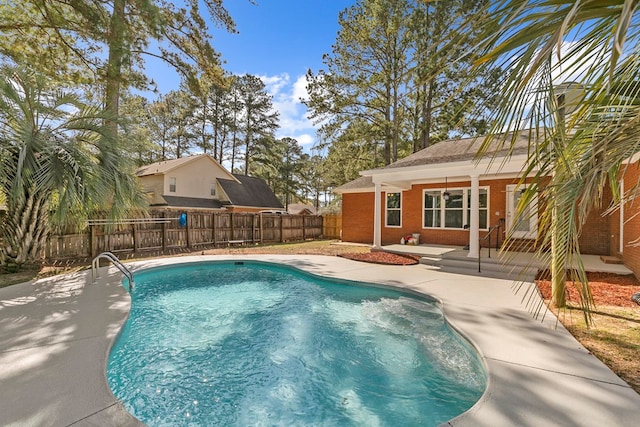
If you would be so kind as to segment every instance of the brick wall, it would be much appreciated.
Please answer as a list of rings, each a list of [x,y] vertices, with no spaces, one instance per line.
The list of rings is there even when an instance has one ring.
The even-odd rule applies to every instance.
[[[469,244],[469,231],[422,227],[423,217],[423,190],[428,189],[444,189],[444,183],[413,185],[410,191],[402,191],[402,219],[400,228],[382,227],[381,239],[383,245],[399,243],[402,237],[409,234],[420,233],[422,243],[462,246]],[[374,192],[364,193],[343,194],[343,226],[342,237],[344,241],[373,243],[373,216]],[[614,252],[610,249],[617,246],[616,222],[618,217],[616,213],[607,217],[601,215],[608,206],[612,196],[610,190],[606,190],[603,199],[603,208],[592,211],[579,239],[582,254],[608,255]],[[480,187],[489,187],[489,203],[488,218],[490,227],[498,224],[500,220],[506,218],[506,185],[518,183],[513,179],[497,179],[495,180],[480,180]],[[472,185],[470,181],[447,182],[447,189],[468,188]],[[529,240],[518,246],[521,250],[532,250],[533,242]],[[640,219],[638,217],[635,234],[631,229],[625,231],[633,234],[635,238],[640,237]],[[384,224],[385,216],[385,193],[382,193],[381,218]],[[637,252],[638,266],[640,272],[640,248],[629,249],[630,254]],[[630,182],[638,179],[638,168],[634,168],[636,175],[628,178]],[[501,229],[500,242],[504,240],[505,230]],[[491,246],[495,248],[496,240],[492,235]],[[485,247],[489,245],[489,240],[484,240],[481,244]],[[487,232],[480,230],[480,238],[486,236]]]
[[[609,255],[616,252],[612,250],[615,233],[611,231],[612,222],[619,222],[619,216],[617,211],[611,215],[605,216],[603,214],[610,204],[612,199],[611,188],[607,186],[603,194],[601,208],[593,209],[589,214],[585,223],[582,228],[582,232],[579,238],[580,251],[585,254],[600,255]]]
[[[637,200],[626,203],[624,208],[625,216],[623,243],[623,258],[625,265],[633,271],[636,277],[640,278],[640,246],[637,246],[640,235],[640,215],[634,215],[633,210],[636,214],[640,207],[640,199],[635,199]],[[627,192],[632,189],[637,185],[640,180],[640,162],[630,165],[625,174],[624,179],[624,187]]]
[[[373,244],[373,225],[374,217],[373,213],[374,203],[374,192],[368,193],[350,193],[342,195],[342,241],[351,242]]]
[[[400,228],[382,227],[381,239],[383,245],[399,243],[403,236],[414,233],[420,233],[422,243],[463,246],[469,244],[469,231],[461,230],[422,228],[423,218],[423,189],[444,189],[444,183],[438,184],[427,184],[413,185],[410,191],[402,191],[402,216]],[[342,195],[342,215],[343,219],[342,240],[351,242],[373,243],[373,218],[374,192],[369,193],[347,193]],[[509,184],[515,184],[516,180],[508,179],[486,180],[480,182],[481,187],[489,186],[489,206],[488,217],[490,226],[497,225],[500,219],[506,217],[506,199],[505,186]],[[447,189],[462,188],[467,188],[471,186],[470,181],[447,182]],[[384,224],[385,218],[385,193],[382,192],[381,217]],[[487,233],[480,230],[480,237],[484,237]],[[495,247],[495,237],[492,237],[491,245]],[[489,241],[483,241],[482,246],[488,246]],[[504,240],[504,229],[499,240]]]

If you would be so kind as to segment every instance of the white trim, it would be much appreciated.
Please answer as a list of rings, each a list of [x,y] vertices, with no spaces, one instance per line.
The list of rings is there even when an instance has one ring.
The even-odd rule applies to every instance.
[[[473,258],[479,258],[480,249],[479,236],[479,175],[471,175],[470,202],[470,218],[468,219],[469,223],[469,252],[467,256]],[[487,210],[488,212],[488,205]]]
[[[534,196],[532,203],[529,207],[533,212],[529,218],[529,231],[510,231],[514,224],[513,223],[513,219],[516,214],[517,208],[514,198],[515,190],[520,191],[520,187],[516,184],[510,184],[506,186],[506,210],[505,214],[507,235],[513,238],[526,239],[536,239],[538,232],[538,213],[537,196]]]
[[[624,184],[624,179],[621,179],[619,183],[620,189],[619,189],[621,196],[620,206],[619,213],[619,253],[622,254],[624,246],[624,222],[625,224],[624,218],[625,212],[624,193],[625,189]]]
[[[627,159],[626,159],[621,163],[626,164],[632,164],[638,162],[640,159],[640,152],[638,152],[636,153]]]
[[[438,189],[434,188],[432,189],[422,189],[422,199],[421,210],[422,222],[421,220],[422,229],[442,229],[442,197],[443,189]],[[435,193],[439,193],[440,206],[436,209],[430,209],[430,211],[436,211],[440,212],[440,225],[437,227],[429,226],[425,225],[425,213],[426,209],[425,207],[426,197],[427,193]]]
[[[441,179],[446,176],[452,181],[459,180],[469,180],[469,176],[478,175],[485,179],[485,175],[493,175],[502,176],[510,174],[514,174],[521,175],[526,164],[527,159],[527,155],[514,155],[508,159],[504,158],[490,159],[483,159],[477,162],[472,160],[456,162],[446,163],[429,164],[409,167],[381,169],[363,171],[359,174],[363,176],[371,176],[374,183],[393,185],[398,182],[400,186],[406,185],[407,182],[413,182],[418,180],[437,179]],[[536,173],[535,169],[532,173]]]
[[[381,184],[375,184],[374,197],[374,221],[373,228],[374,226],[373,235],[373,247],[377,248],[381,247],[381,190]]]
[[[390,183],[382,182],[381,184],[384,191],[394,192],[409,190],[413,186],[418,185],[442,184],[444,176],[436,176],[438,177],[418,178],[411,182],[412,186],[410,188],[402,188],[390,185]],[[519,173],[511,172],[513,173],[496,174],[480,175],[480,181],[488,181],[508,179],[518,179],[523,175]],[[373,183],[368,187],[353,188],[341,190],[333,190],[334,193],[339,194],[373,193],[376,190]],[[452,178],[452,181],[469,181],[469,176],[463,177]]]
[[[399,191],[385,191],[385,217],[384,228],[402,228],[402,218],[403,196],[403,192]],[[388,213],[389,209],[388,204],[388,194],[400,194],[400,208],[392,208],[395,212],[395,210],[399,211],[399,225],[388,225]]]
[[[447,227],[444,226],[445,216],[446,212],[445,205],[442,195],[445,191],[445,187],[433,188],[428,188],[422,189],[422,198],[421,213],[422,217],[421,224],[421,229],[440,230],[465,230],[464,225],[470,224],[470,216],[467,212],[471,210],[468,201],[469,196],[471,189],[470,185],[465,187],[446,187],[447,192],[463,190],[463,227],[459,228]],[[425,208],[425,198],[427,193],[437,193],[440,192],[440,225],[436,227],[430,226],[425,226],[424,216]],[[487,195],[487,204],[486,208],[482,208],[478,207],[478,212],[481,210],[486,210],[487,216],[485,228],[477,228],[482,231],[488,231],[490,223],[490,185],[478,186],[478,190],[485,190]]]

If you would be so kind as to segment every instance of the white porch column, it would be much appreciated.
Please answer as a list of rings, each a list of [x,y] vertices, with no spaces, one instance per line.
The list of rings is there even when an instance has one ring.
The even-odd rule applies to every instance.
[[[471,178],[470,212],[469,227],[469,250],[468,257],[478,258],[480,253],[479,236],[479,175],[472,175]]]
[[[620,204],[619,215],[619,250],[618,250],[621,255],[624,252],[623,247],[624,249],[624,233],[625,213],[625,209],[624,197]],[[625,189],[624,186],[624,178],[619,183],[620,189],[619,187],[620,194],[624,196]]]
[[[381,247],[381,183],[375,183],[375,188],[374,211],[374,216],[373,245],[376,248]]]

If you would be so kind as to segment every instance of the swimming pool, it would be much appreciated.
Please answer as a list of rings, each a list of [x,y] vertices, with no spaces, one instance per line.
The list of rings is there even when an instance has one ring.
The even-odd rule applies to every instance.
[[[252,262],[208,262],[148,270],[137,273],[130,317],[110,354],[107,376],[111,389],[130,412],[148,425],[437,425],[467,410],[480,398],[486,386],[486,377],[481,363],[472,348],[447,325],[437,305],[398,291],[324,279],[283,266]]]

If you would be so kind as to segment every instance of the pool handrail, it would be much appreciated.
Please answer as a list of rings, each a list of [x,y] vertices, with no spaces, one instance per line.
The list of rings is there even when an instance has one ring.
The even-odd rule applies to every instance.
[[[93,259],[92,264],[92,281],[94,284],[99,276],[99,259],[107,259],[113,263],[125,276],[129,282],[129,290],[131,291],[134,283],[133,278],[133,273],[111,252],[107,251],[99,254]]]

